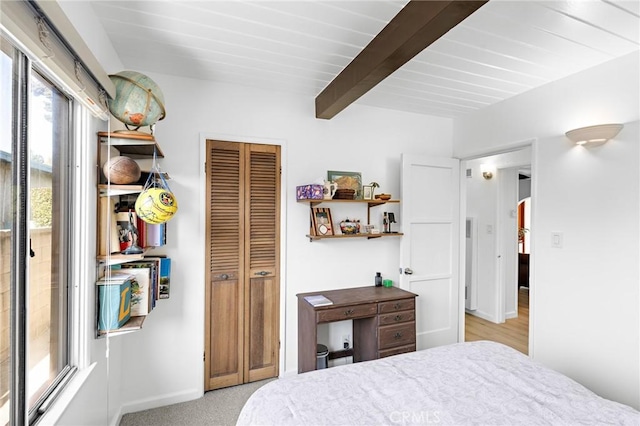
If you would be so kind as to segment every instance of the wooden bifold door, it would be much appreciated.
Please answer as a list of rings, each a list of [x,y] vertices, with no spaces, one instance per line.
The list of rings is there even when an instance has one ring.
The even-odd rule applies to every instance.
[[[206,211],[205,354],[205,391],[278,376],[279,354],[280,172],[280,146],[206,140]]]

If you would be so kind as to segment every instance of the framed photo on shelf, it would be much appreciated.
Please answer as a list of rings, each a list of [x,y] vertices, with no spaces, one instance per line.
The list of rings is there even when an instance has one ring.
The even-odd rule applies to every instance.
[[[337,189],[352,189],[355,191],[355,195],[354,199],[363,199],[362,188],[362,177],[360,172],[336,171],[327,171],[327,180],[335,182],[337,185]]]
[[[334,235],[332,223],[331,213],[329,208],[323,208],[314,207],[312,210],[313,234],[319,236]]]
[[[362,188],[362,192],[363,194],[362,199],[367,200],[373,200],[374,198],[374,187],[371,185],[364,185]]]

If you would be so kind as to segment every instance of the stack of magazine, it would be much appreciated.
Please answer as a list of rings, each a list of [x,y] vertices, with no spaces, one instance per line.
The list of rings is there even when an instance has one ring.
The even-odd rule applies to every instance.
[[[331,300],[322,295],[314,295],[310,296],[305,296],[304,299],[314,307],[332,305],[333,303]]]

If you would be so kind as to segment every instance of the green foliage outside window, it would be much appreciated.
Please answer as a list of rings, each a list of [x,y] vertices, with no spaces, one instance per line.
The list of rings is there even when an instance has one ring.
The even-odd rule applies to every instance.
[[[52,227],[52,188],[43,187],[41,188],[32,188],[31,191],[31,219],[37,227]]]

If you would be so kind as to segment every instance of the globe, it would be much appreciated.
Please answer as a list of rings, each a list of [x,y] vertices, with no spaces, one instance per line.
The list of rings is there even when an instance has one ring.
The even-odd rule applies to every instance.
[[[133,126],[136,130],[140,127],[145,126],[151,126],[165,117],[164,96],[157,84],[149,77],[141,73],[133,71],[123,71],[109,76],[110,80],[114,83],[116,90],[116,94],[115,99],[109,100],[108,105],[110,111],[113,116],[124,124],[129,130],[129,126]]]

